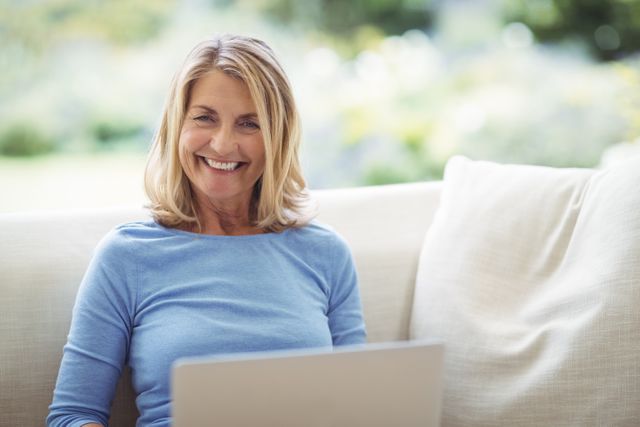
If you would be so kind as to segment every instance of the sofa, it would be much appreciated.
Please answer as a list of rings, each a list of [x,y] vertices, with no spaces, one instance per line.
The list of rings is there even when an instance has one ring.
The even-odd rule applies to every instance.
[[[544,425],[571,426],[600,425],[640,426],[640,220],[640,161],[609,171],[546,168],[533,166],[505,165],[454,158],[448,164],[443,181],[312,191],[319,220],[329,224],[345,237],[352,249],[359,276],[364,314],[370,343],[425,338],[441,340],[445,345],[445,384],[442,420],[443,426]],[[77,288],[97,242],[107,231],[119,223],[148,217],[142,207],[115,207],[111,209],[52,212],[36,212],[0,215],[0,284],[2,291],[0,382],[0,426],[42,426],[50,402]],[[134,426],[136,411],[129,375],[125,370],[117,389],[110,426]]]
[[[102,236],[116,224],[147,217],[146,211],[136,206],[109,209],[66,212],[40,212],[0,215],[0,280],[2,292],[2,321],[0,325],[1,359],[0,426],[12,427],[42,425],[50,403],[64,344],[66,340],[75,294],[94,248]],[[347,239],[351,246],[359,272],[362,297],[370,342],[377,342],[409,339],[409,321],[418,257],[423,237],[437,206],[441,182],[315,191],[313,195],[318,207],[318,219],[331,225]],[[135,401],[126,372],[120,383],[112,411],[111,426],[134,426],[136,414]]]

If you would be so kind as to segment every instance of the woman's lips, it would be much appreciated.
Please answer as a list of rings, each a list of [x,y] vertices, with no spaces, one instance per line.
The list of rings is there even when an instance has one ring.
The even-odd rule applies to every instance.
[[[206,157],[200,156],[202,160],[208,167],[217,171],[226,172],[232,172],[238,169],[246,164],[246,162],[234,161],[222,161],[211,159]]]

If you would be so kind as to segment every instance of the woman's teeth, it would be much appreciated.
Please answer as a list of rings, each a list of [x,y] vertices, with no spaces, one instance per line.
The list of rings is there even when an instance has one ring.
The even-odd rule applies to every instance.
[[[239,166],[239,162],[219,162],[208,158],[204,158],[205,162],[211,167],[215,169],[226,171],[230,171],[235,169]]]

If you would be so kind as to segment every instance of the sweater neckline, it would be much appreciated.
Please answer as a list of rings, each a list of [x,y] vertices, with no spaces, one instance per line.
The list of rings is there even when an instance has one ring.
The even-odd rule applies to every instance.
[[[206,234],[182,230],[175,228],[167,227],[152,219],[154,226],[163,231],[172,235],[189,237],[195,239],[224,240],[242,240],[265,239],[269,239],[286,234],[292,229],[288,228],[281,232],[272,232],[256,234],[240,235],[216,235]]]

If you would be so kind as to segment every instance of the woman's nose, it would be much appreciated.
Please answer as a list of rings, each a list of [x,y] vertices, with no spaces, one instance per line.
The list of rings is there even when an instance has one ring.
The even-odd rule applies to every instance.
[[[223,126],[212,132],[209,143],[210,147],[219,155],[223,157],[231,154],[236,151],[236,147],[237,145],[233,131],[233,130],[226,126]]]

